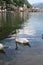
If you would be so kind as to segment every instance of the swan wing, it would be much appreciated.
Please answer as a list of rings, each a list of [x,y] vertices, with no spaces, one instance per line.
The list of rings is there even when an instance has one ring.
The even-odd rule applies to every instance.
[[[3,49],[4,48],[3,44],[0,44],[0,49]]]
[[[29,41],[25,38],[20,38],[15,40],[17,41],[15,42],[24,43],[28,43]]]

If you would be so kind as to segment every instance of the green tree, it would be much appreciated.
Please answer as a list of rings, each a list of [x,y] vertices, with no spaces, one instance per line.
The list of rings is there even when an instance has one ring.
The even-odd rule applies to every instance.
[[[11,2],[11,0],[6,0],[6,4],[10,4]]]
[[[0,5],[2,5],[3,4],[2,0],[0,0]]]
[[[22,5],[26,4],[28,8],[32,7],[28,1],[26,0],[0,0],[0,4],[2,4],[2,1],[6,1],[6,4],[14,4],[16,6],[24,6]]]
[[[14,1],[14,5],[18,6],[16,5],[21,6],[23,6],[25,3],[29,9],[30,6],[31,8],[31,6],[27,0],[12,0]]]

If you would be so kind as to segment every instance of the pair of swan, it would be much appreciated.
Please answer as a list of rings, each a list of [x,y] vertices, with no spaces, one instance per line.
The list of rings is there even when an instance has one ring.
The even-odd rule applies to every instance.
[[[29,40],[25,38],[19,38],[18,36],[18,32],[20,31],[16,30],[16,35],[15,39],[16,43],[16,50],[18,48],[17,43],[28,45],[30,47],[31,47],[29,43]],[[3,48],[8,48],[8,46],[6,46],[0,43],[0,50],[5,49]]]
[[[17,43],[28,45],[30,47],[31,47],[29,43],[29,40],[26,38],[19,38],[19,34],[18,36],[19,30],[16,30],[16,39],[15,37],[16,45],[16,50],[18,48]]]

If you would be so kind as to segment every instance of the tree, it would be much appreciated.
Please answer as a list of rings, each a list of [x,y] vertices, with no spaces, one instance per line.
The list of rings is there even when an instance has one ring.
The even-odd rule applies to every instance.
[[[10,4],[11,2],[11,0],[6,0],[6,4]]]
[[[26,4],[28,8],[31,7],[31,6],[27,0],[13,0],[14,4],[14,5],[19,6],[24,6],[22,5]]]
[[[2,4],[2,1],[6,1],[6,4],[12,4],[16,6],[22,6],[22,8],[24,4],[26,4],[28,8],[32,7],[28,1],[26,0],[0,0],[0,4]]]
[[[2,5],[3,4],[2,0],[0,0],[0,5]]]

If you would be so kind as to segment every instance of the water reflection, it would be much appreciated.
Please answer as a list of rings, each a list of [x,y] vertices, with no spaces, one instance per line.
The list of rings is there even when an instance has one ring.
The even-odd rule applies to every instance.
[[[15,50],[15,47],[16,47],[15,36],[16,35],[16,32],[15,32],[17,28],[19,30],[20,29],[20,30],[23,29],[24,25],[25,22],[27,22],[27,20],[29,17],[28,13],[25,13],[25,12],[24,13],[16,12],[14,13],[15,12],[11,13],[11,12],[7,12],[2,14],[2,13],[0,14],[0,41],[2,41],[4,44],[6,44],[7,46],[10,46],[11,48],[7,48],[7,49],[5,49],[5,53],[4,50],[2,50],[0,51],[0,64],[2,64],[3,65],[4,64],[4,65],[7,65],[11,63],[11,61],[13,61],[14,60],[15,63],[16,63],[19,54],[20,55],[23,50],[23,49],[25,49],[25,46],[29,47],[28,46],[31,46],[30,44],[28,45],[27,44],[18,44],[18,50]],[[24,34],[22,34],[22,37]],[[21,36],[20,34],[18,35]],[[1,60],[3,61],[1,62]],[[22,49],[19,49],[22,48]],[[3,54],[5,54],[3,55]],[[9,62],[7,63],[7,62]],[[20,33],[20,32],[19,32]],[[26,35],[27,36],[27,35]],[[24,47],[24,48],[23,48]],[[13,65],[14,65],[14,64]]]
[[[22,25],[25,19],[24,19],[24,16],[22,16],[22,14],[24,15],[24,13],[22,13],[22,14],[21,13],[20,14],[16,12],[15,13],[7,12],[6,13],[0,13],[0,40],[6,38],[9,35],[9,33],[11,33],[12,31],[16,29],[22,28]],[[27,16],[25,15],[25,16]],[[20,15],[21,14],[21,15]],[[26,18],[26,17],[25,17]]]
[[[42,40],[43,38],[43,33],[42,35]]]
[[[12,12],[14,13],[8,12],[4,14],[0,14],[0,39],[3,43],[4,44],[5,44],[11,47],[12,48],[3,49],[5,50],[5,54],[3,54],[3,51],[0,51],[0,64],[4,65],[2,64],[7,65],[35,65],[35,64],[39,65],[37,64],[41,65],[41,62],[42,63],[42,65],[43,65],[43,62],[42,59],[43,61],[43,40],[42,38],[43,34],[42,36],[43,32],[43,16],[42,18],[43,14],[43,13],[28,13],[27,16],[25,12],[23,13],[19,13],[21,12],[16,13]],[[18,50],[15,50],[16,44],[15,39],[16,31],[15,33],[16,29],[20,30],[19,31],[18,35],[19,33],[19,38],[25,38],[29,40],[29,43],[31,47],[32,48],[28,47],[28,45],[24,44],[18,44]],[[39,61],[40,61],[40,62],[36,62]],[[30,16],[31,14],[31,18]]]

